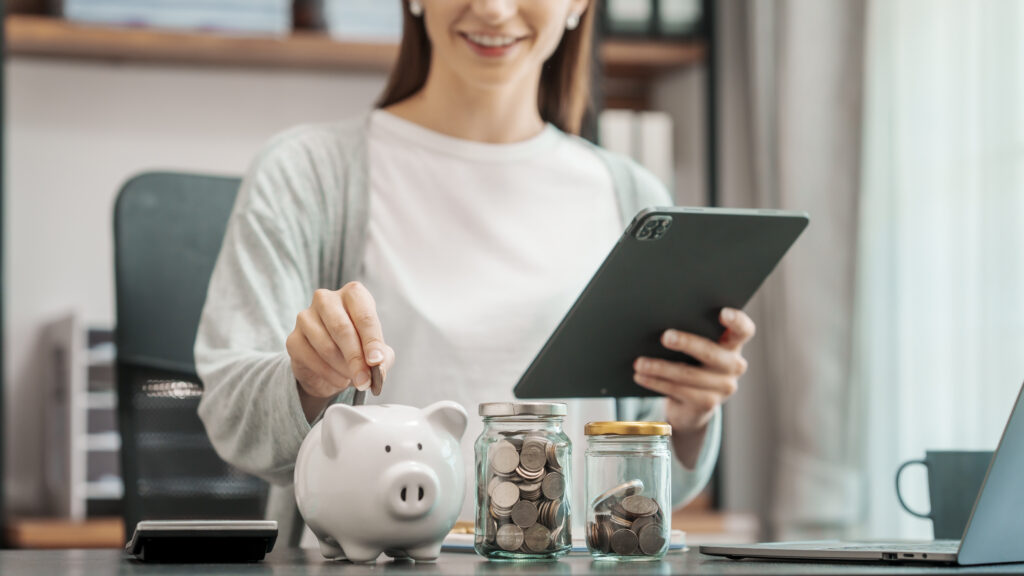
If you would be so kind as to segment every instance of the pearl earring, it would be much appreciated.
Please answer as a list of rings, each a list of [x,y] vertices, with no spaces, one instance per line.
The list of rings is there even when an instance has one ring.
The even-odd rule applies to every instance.
[[[576,13],[570,13],[567,19],[566,24],[566,30],[575,30],[578,26],[580,22],[580,14]]]
[[[417,0],[410,0],[409,4],[409,8],[410,12],[414,17],[418,17],[422,16],[424,10],[421,1]]]

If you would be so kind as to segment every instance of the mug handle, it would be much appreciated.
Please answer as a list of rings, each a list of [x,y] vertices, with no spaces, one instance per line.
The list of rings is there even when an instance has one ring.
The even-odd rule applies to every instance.
[[[912,510],[906,503],[902,497],[900,487],[900,483],[901,475],[908,466],[916,464],[927,465],[924,460],[913,460],[902,463],[897,471],[895,485],[896,483],[896,494],[900,505],[909,513],[914,516],[925,519],[931,519],[930,512],[925,514]]]

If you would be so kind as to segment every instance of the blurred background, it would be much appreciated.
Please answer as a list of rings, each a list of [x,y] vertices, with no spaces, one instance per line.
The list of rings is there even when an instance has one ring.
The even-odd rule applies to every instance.
[[[747,353],[752,368],[726,408],[723,454],[713,484],[675,520],[695,541],[809,537],[931,537],[931,525],[899,509],[892,483],[898,464],[932,449],[994,449],[1024,376],[1024,19],[1024,3],[1010,0],[600,0],[593,105],[584,135],[639,160],[668,185],[679,204],[807,210],[812,226],[747,309],[760,329]],[[3,248],[3,515],[8,546],[119,545],[124,496],[139,489],[123,484],[114,367],[113,206],[121,185],[138,173],[160,169],[239,177],[268,137],[295,124],[343,119],[369,109],[382,90],[401,33],[399,0],[7,0],[5,7],[2,242]],[[923,470],[904,479],[909,502],[926,509],[929,499]]]

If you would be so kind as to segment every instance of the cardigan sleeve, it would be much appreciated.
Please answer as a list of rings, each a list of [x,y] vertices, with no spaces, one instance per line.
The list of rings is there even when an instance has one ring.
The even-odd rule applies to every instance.
[[[209,286],[194,349],[197,371],[205,389],[197,411],[219,456],[238,468],[277,484],[290,484],[298,450],[310,427],[302,410],[285,343],[299,312],[307,307],[322,278],[322,227],[321,184],[310,148],[316,139],[307,137],[309,131],[299,128],[276,137],[257,158],[243,179]]]

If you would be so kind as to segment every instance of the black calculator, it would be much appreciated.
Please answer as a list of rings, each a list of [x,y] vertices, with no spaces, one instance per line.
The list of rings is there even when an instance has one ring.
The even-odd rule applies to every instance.
[[[278,530],[277,521],[227,520],[146,520],[138,523],[134,532],[125,547],[125,551],[143,562],[170,563],[258,562],[271,552],[277,539]]]

